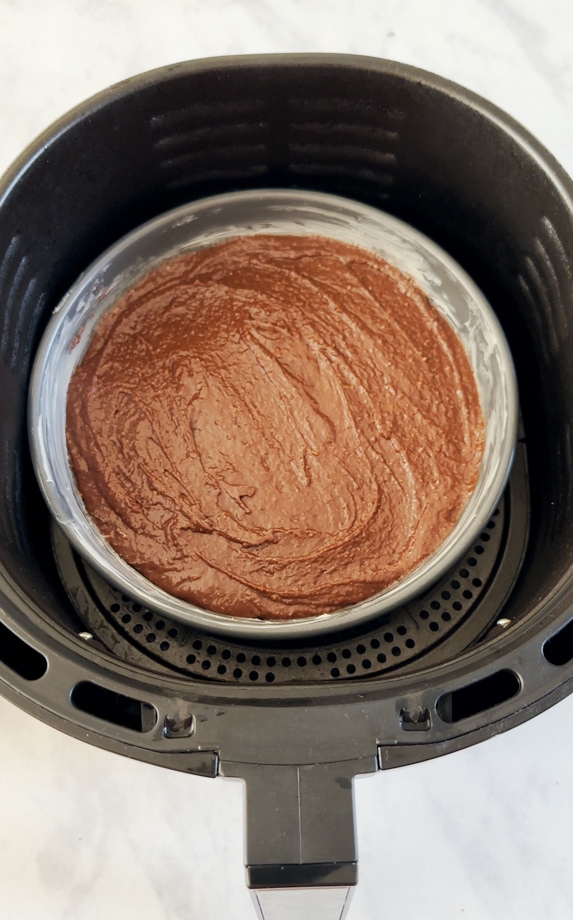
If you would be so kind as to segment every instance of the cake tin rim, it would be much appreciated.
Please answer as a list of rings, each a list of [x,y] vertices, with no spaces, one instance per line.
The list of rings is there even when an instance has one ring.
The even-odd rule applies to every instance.
[[[267,188],[225,193],[193,201],[170,210],[141,225],[115,243],[89,265],[56,307],[43,336],[35,358],[29,393],[29,433],[34,467],[43,495],[53,515],[76,550],[103,576],[135,600],[163,615],[217,634],[262,640],[305,637],[351,628],[383,614],[423,593],[463,556],[485,526],[501,495],[511,468],[517,437],[518,411],[517,382],[511,354],[501,326],[492,308],[470,277],[439,245],[403,221],[381,210],[346,197],[308,190]],[[440,261],[455,267],[457,276],[462,276],[465,286],[495,329],[504,354],[505,385],[508,392],[508,413],[506,437],[499,455],[498,473],[484,501],[476,511],[475,520],[444,553],[451,534],[409,574],[381,592],[355,604],[327,613],[309,617],[276,620],[236,617],[209,611],[179,599],[158,588],[137,572],[106,544],[109,554],[120,563],[120,571],[84,545],[77,533],[74,521],[66,521],[59,512],[54,480],[46,471],[39,442],[41,440],[38,403],[45,357],[52,345],[54,336],[79,289],[103,266],[110,264],[110,258],[121,247],[133,245],[133,241],[181,216],[183,224],[191,209],[225,202],[231,198],[236,202],[242,198],[259,198],[267,194],[290,201],[296,198],[347,206],[407,231],[440,256]],[[151,598],[144,586],[150,586],[157,599]],[[96,529],[84,509],[84,515],[92,529]],[[473,496],[473,492],[462,513],[462,519]],[[125,577],[121,570],[127,568],[129,577]],[[166,254],[159,261],[169,259]]]

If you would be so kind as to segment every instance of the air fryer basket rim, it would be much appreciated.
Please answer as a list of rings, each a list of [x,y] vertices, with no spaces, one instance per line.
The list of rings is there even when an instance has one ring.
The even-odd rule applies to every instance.
[[[12,633],[42,654],[48,663],[44,674],[33,682],[2,664],[0,672],[3,692],[24,708],[71,733],[108,748],[181,769],[192,769],[184,758],[210,752],[215,759],[227,749],[227,759],[269,763],[295,757],[328,760],[351,760],[384,749],[379,765],[390,765],[444,753],[519,723],[569,692],[570,672],[566,663],[558,668],[543,656],[543,646],[570,618],[570,570],[555,583],[551,596],[542,596],[533,602],[526,618],[496,639],[467,651],[453,660],[413,674],[389,676],[380,681],[359,680],[320,687],[306,685],[231,687],[154,674],[121,662],[89,640],[82,640],[58,623],[51,622],[35,596],[26,596],[7,570],[2,579],[2,621]],[[305,55],[225,57],[171,65],[130,79],[89,99],[54,124],[26,150],[7,173],[0,192],[0,225],[3,213],[28,177],[63,139],[112,106],[182,79],[214,76],[220,83],[249,68],[267,76],[307,68],[369,79],[386,78],[440,96],[445,105],[453,104],[480,116],[494,130],[512,141],[553,187],[570,216],[573,211],[573,185],[551,155],[515,121],[488,102],[443,78],[406,65],[357,55]],[[90,674],[94,681],[103,681],[111,690],[156,708],[158,715],[155,727],[135,737],[126,726],[105,724],[97,715],[77,708],[70,699],[70,687]],[[516,673],[520,691],[492,709],[471,715],[463,724],[442,722],[436,714],[436,702],[441,696],[491,675],[492,670]],[[362,728],[352,737],[333,743],[331,726],[324,731],[313,715],[302,735],[293,729],[293,710],[321,712],[326,706],[333,710],[334,720],[350,707]],[[269,738],[260,751],[248,746],[243,751],[235,736],[236,729],[223,729],[242,709],[245,725],[255,718]],[[185,739],[165,736],[165,720],[181,705],[194,707],[194,731]],[[416,706],[429,710],[434,720],[431,731],[403,733],[403,711]],[[223,710],[216,733],[211,734],[214,710]]]
[[[546,147],[517,120],[491,101],[454,81],[422,68],[391,59],[359,54],[319,52],[294,52],[286,53],[223,55],[182,61],[157,67],[125,79],[102,89],[68,110],[44,129],[20,153],[0,178],[0,206],[35,158],[45,152],[50,143],[76,124],[108,105],[111,100],[129,96],[157,83],[176,79],[181,75],[214,71],[229,72],[250,67],[271,68],[275,65],[290,68],[298,68],[305,65],[320,68],[335,67],[352,71],[371,71],[395,76],[407,81],[424,85],[470,106],[515,139],[535,159],[537,164],[559,187],[560,193],[573,209],[573,181],[561,164]]]

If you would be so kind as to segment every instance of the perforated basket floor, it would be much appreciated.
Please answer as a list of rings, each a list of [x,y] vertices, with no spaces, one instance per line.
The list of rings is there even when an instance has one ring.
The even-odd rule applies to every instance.
[[[500,611],[518,571],[525,544],[527,525],[527,491],[523,456],[518,452],[509,484],[495,512],[471,550],[439,583],[423,596],[350,633],[316,637],[311,643],[261,644],[222,639],[162,617],[131,600],[109,584],[79,558],[56,527],[53,536],[56,559],[67,591],[86,627],[86,640],[93,636],[122,659],[157,669],[169,669],[208,681],[240,683],[265,683],[319,682],[375,676],[400,668],[405,669],[438,649],[441,656],[456,653],[472,644],[492,629],[505,627]]]

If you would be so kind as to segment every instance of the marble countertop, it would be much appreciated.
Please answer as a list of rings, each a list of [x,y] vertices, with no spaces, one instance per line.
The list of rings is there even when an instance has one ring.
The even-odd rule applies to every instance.
[[[179,60],[225,54],[298,51],[332,51],[374,55],[414,64],[452,79],[488,98],[522,122],[573,175],[573,7],[568,0],[360,0],[351,4],[337,0],[109,0],[0,0],[0,172],[49,123],[92,93],[133,74]],[[5,920],[96,920],[216,920],[254,920],[254,911],[244,883],[242,784],[196,778],[134,762],[85,745],[48,728],[0,698],[0,912]],[[478,746],[432,762],[359,779],[355,786],[360,879],[347,920],[438,918],[442,920],[564,920],[572,914],[573,874],[570,869],[573,820],[573,697],[532,721]]]

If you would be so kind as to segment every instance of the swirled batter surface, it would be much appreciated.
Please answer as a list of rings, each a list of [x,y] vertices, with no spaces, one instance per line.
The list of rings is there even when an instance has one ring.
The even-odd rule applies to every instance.
[[[68,390],[67,433],[70,461],[87,509],[103,536],[125,560],[162,589],[209,610],[235,616],[280,619],[318,615],[367,598],[414,570],[450,533],[476,483],[483,447],[483,420],[473,372],[456,335],[415,284],[379,258],[353,246],[318,237],[257,235],[242,237],[167,261],[138,283],[102,317]]]

